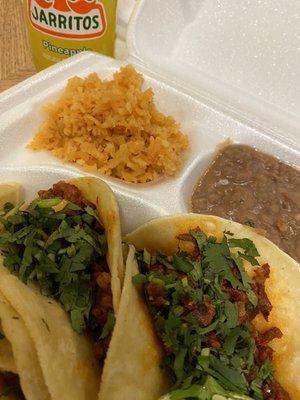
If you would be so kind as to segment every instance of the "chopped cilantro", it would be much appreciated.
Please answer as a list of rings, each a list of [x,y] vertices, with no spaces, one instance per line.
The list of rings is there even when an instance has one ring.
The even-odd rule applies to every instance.
[[[250,262],[253,266],[258,265],[259,265],[258,261],[256,259],[259,255],[255,245],[254,244],[251,240],[247,238],[242,239],[238,239],[230,238],[232,239],[228,239],[229,248],[230,247],[238,247],[242,249],[244,249],[244,253],[239,252],[239,255],[243,258]]]
[[[135,275],[132,279],[133,283],[136,284],[142,284],[147,282],[147,277],[143,274],[139,274]]]
[[[240,273],[243,285],[244,285],[245,291],[247,295],[250,302],[255,306],[257,305],[257,297],[251,288],[251,285],[252,281],[248,274],[246,272],[243,264],[243,260],[241,258],[241,254],[240,252],[238,256],[232,254],[231,257],[234,262]]]
[[[261,400],[262,384],[272,378],[272,365],[269,361],[261,365],[255,358],[256,345],[252,333],[251,323],[240,321],[239,306],[238,302],[230,297],[227,288],[243,298],[248,298],[245,310],[254,312],[257,305],[257,297],[252,288],[252,280],[245,270],[244,260],[248,260],[253,265],[259,265],[256,258],[259,254],[253,242],[248,239],[236,239],[227,231],[224,236],[220,243],[212,236],[208,237],[198,229],[188,232],[194,238],[195,250],[192,254],[179,251],[172,256],[166,256],[160,253],[151,254],[146,250],[137,252],[136,257],[141,271],[133,279],[133,284],[144,285],[148,306],[153,317],[157,332],[166,350],[163,366],[173,379],[174,387],[166,398],[173,400],[190,399],[210,400],[214,394],[221,394],[224,398],[249,399]],[[250,383],[247,379],[248,374],[254,371],[257,378]],[[153,288],[154,294],[148,294]]]
[[[14,205],[12,203],[8,202],[6,203],[5,203],[3,207],[3,211],[5,214],[12,210],[14,207]]]
[[[273,374],[272,364],[271,364],[270,360],[267,359],[263,364],[260,369],[259,372],[259,377],[263,380],[265,380],[269,378],[272,378]]]
[[[144,248],[143,257],[143,261],[147,264],[149,265],[151,262],[151,254],[145,249]]]
[[[112,331],[115,324],[115,318],[114,313],[110,311],[108,314],[107,320],[106,323],[103,328],[102,331],[100,338],[101,339],[105,339]]]
[[[224,312],[227,319],[226,324],[230,329],[233,328],[234,328],[239,325],[239,320],[238,313],[237,304],[227,300],[224,305]]]
[[[207,242],[207,238],[205,234],[202,232],[198,230],[193,230],[192,229],[191,234],[194,238],[196,240],[199,250],[202,251],[205,246]]]
[[[0,249],[4,257],[4,266],[17,275],[25,283],[32,281],[37,282],[43,294],[56,299],[60,301],[70,316],[73,329],[81,334],[87,327],[94,325],[91,309],[94,301],[91,284],[91,265],[106,254],[107,247],[104,233],[99,233],[96,228],[99,224],[98,218],[93,208],[89,205],[84,209],[70,202],[57,197],[47,199],[36,199],[24,210],[17,209],[14,213],[10,213],[2,219],[5,231],[0,234]],[[45,327],[49,329],[47,322],[43,320]],[[7,206],[6,210],[11,210],[11,206]]]
[[[61,199],[59,198],[51,198],[49,199],[45,199],[37,201],[37,204],[36,202],[37,207],[47,209],[55,206],[61,202]]]
[[[173,257],[173,264],[174,268],[178,270],[186,273],[190,273],[194,268],[193,264],[189,261],[188,261],[186,257],[181,253],[182,254],[175,254]]]

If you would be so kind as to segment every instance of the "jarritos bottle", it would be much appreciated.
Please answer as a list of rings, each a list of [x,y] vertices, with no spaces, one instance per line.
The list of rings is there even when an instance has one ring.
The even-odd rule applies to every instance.
[[[90,50],[102,53],[109,56],[113,56],[114,50],[117,0],[23,0],[26,19],[28,26],[32,49],[34,63],[37,69],[41,70],[63,59],[71,56],[83,51]]]

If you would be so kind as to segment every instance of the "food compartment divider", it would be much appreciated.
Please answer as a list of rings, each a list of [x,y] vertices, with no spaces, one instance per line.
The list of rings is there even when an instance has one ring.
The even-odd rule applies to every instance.
[[[182,131],[189,135],[190,145],[183,168],[177,176],[146,184],[129,184],[114,178],[98,174],[90,174],[101,178],[109,184],[116,194],[121,208],[122,226],[124,234],[149,219],[162,215],[189,211],[189,200],[194,185],[212,158],[217,146],[229,138],[233,141],[253,145],[260,149],[276,155],[288,162],[299,164],[299,152],[277,138],[254,126],[250,126],[218,107],[187,89],[183,90],[180,85],[170,86],[168,82],[138,63],[133,63],[135,67],[144,74],[147,87],[153,87],[156,102],[160,110],[175,117],[182,127]],[[60,179],[89,174],[69,164],[65,164],[46,152],[31,152],[25,146],[38,128],[43,119],[41,109],[43,104],[55,99],[64,87],[68,78],[76,75],[85,76],[91,72],[97,72],[102,77],[110,77],[121,65],[125,65],[128,61],[123,62],[112,60],[100,55],[84,53],[40,73],[26,82],[0,95],[1,116],[0,121],[0,179],[20,181],[27,184],[28,200],[37,191]]]

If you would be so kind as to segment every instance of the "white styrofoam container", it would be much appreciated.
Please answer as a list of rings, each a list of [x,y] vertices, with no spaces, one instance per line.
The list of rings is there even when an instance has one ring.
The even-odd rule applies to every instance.
[[[91,72],[97,72],[102,78],[110,77],[120,66],[130,62],[145,75],[145,85],[153,88],[157,105],[165,113],[175,116],[190,139],[190,148],[184,161],[184,167],[178,176],[147,184],[133,185],[99,174],[115,191],[120,205],[123,232],[127,232],[149,219],[160,215],[188,211],[193,186],[211,160],[218,144],[229,138],[235,142],[249,144],[274,155],[289,163],[300,166],[300,77],[297,68],[300,64],[300,26],[299,22],[300,6],[298,0],[290,0],[288,9],[284,0],[262,0],[255,2],[248,0],[141,0],[133,15],[128,30],[127,42],[130,54],[127,61],[118,61],[92,53],[83,53],[54,66],[40,73],[0,95],[0,180],[14,180],[24,183],[27,199],[32,198],[37,190],[48,187],[60,179],[88,174],[69,164],[64,164],[46,152],[33,152],[25,148],[43,120],[42,105],[57,98],[64,87],[68,78],[76,75],[85,76]]]

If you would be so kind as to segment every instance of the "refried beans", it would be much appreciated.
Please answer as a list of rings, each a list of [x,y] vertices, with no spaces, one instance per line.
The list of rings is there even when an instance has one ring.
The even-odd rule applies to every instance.
[[[225,147],[221,150],[195,187],[191,200],[192,212],[215,215],[255,227],[264,231],[265,235],[283,250],[296,260],[300,262],[300,170],[284,163],[274,157],[259,151],[249,146],[233,144]]]

